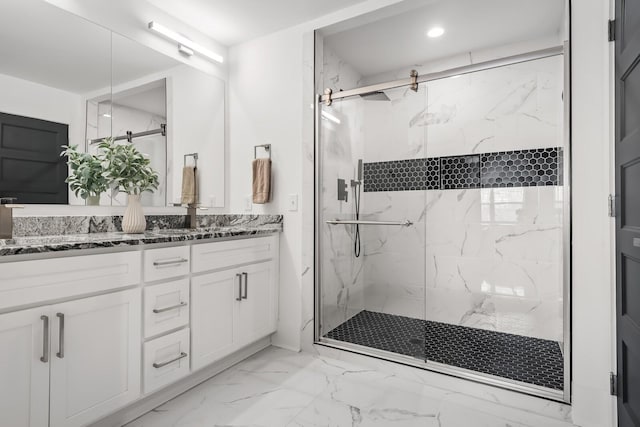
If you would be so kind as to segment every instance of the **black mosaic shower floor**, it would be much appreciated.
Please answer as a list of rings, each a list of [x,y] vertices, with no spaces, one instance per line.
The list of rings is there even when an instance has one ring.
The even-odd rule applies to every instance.
[[[369,311],[363,311],[328,333],[325,337],[342,341],[428,360],[509,379],[558,390],[563,390],[563,358],[558,342],[498,332]]]

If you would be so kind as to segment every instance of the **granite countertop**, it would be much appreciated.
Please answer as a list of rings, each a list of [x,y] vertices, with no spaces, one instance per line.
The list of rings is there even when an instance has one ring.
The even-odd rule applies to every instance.
[[[162,243],[187,241],[257,235],[266,235],[280,232],[284,229],[282,223],[272,223],[268,224],[222,226],[194,229],[168,229],[153,231],[147,231],[141,234],[128,234],[121,232],[112,232],[16,237],[12,239],[0,239],[0,256],[53,252],[84,249],[118,247]]]

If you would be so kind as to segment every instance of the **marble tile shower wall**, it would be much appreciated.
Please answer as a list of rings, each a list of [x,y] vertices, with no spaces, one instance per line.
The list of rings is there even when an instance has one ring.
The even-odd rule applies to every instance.
[[[348,202],[338,201],[337,188],[337,179],[344,179],[349,186],[351,179],[357,179],[357,159],[363,158],[363,116],[362,101],[358,99],[351,102],[337,102],[329,107],[323,107],[324,112],[339,120],[339,124],[327,118],[322,119],[321,125],[323,177],[322,200],[322,224],[326,220],[340,218],[354,218],[353,190],[348,188]],[[323,280],[322,293],[322,328],[326,333],[364,309],[364,290],[363,257],[354,257],[353,240],[353,228],[349,226],[333,226],[323,225],[322,248],[321,247],[323,261],[321,272]],[[357,87],[361,76],[332,51],[325,46],[322,74],[323,87],[328,87],[335,91]]]
[[[365,309],[562,341],[562,246],[563,198],[560,165],[562,140],[562,58],[554,57],[432,82],[422,94],[396,90],[387,92],[392,101],[385,103],[365,103],[365,163],[415,159],[419,161],[452,156],[472,156],[489,163],[504,155],[486,154],[552,148],[556,153],[557,182],[545,181],[545,185],[505,187],[493,170],[478,170],[477,185],[456,185],[441,178],[439,187],[432,175],[427,191],[402,191],[388,187],[370,189],[362,199],[366,219],[413,220],[413,228],[369,227],[363,233],[365,256]]]

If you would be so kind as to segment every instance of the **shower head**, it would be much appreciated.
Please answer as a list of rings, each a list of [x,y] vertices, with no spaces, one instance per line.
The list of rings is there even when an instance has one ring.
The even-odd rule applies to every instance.
[[[390,101],[390,98],[382,91],[374,91],[376,92],[371,92],[359,95],[362,99],[369,101]]]

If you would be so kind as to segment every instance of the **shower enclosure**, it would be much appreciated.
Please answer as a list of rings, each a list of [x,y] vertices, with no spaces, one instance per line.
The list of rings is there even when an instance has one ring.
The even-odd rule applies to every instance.
[[[325,47],[322,75],[316,75],[319,87],[338,82],[349,90],[328,89],[316,97],[316,342],[561,401],[569,402],[570,357],[569,316],[569,135],[567,130],[569,109],[567,45],[422,75],[407,69],[405,79],[363,85],[357,72]]]

